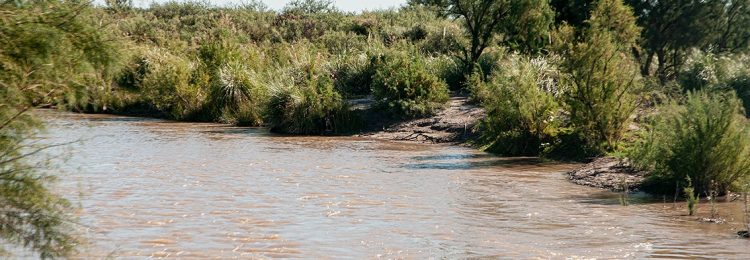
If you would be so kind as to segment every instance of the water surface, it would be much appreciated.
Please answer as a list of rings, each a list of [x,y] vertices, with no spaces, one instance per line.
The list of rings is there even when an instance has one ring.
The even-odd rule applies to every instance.
[[[262,129],[237,128],[213,124],[179,123],[160,120],[98,115],[83,115],[43,112],[49,124],[46,136],[51,143],[82,140],[51,153],[70,153],[57,188],[82,209],[78,213],[87,243],[80,249],[82,257],[279,258],[406,258],[411,259],[484,257],[497,258],[750,258],[749,241],[736,238],[733,230],[742,228],[739,203],[722,205],[720,212],[729,222],[721,225],[701,223],[683,215],[685,205],[669,203],[635,201],[629,206],[621,206],[618,194],[572,184],[565,180],[564,172],[576,166],[542,162],[536,159],[512,159],[496,157],[467,148],[437,145],[423,145],[341,137],[293,137],[273,135]],[[700,205],[704,215],[708,206]]]

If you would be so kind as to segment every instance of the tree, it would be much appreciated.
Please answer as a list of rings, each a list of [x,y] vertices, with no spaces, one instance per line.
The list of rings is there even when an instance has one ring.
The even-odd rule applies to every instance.
[[[586,23],[588,27],[583,29],[579,42],[569,44],[564,54],[566,58],[563,67],[568,76],[562,78],[565,99],[570,115],[571,124],[589,149],[594,153],[601,153],[613,150],[621,138],[624,130],[636,106],[636,101],[632,92],[639,84],[637,76],[638,72],[637,64],[631,55],[631,50],[639,36],[639,29],[636,25],[631,9],[623,4],[621,0],[599,0],[593,9],[590,18]]]
[[[628,0],[629,5],[633,6],[639,25],[645,28],[643,36],[643,53],[636,53],[641,65],[641,74],[648,77],[653,73],[651,68],[655,56],[657,65],[656,74],[662,83],[676,78],[685,60],[687,53],[694,48],[712,51],[737,51],[747,47],[750,40],[750,12],[748,11],[749,1],[745,0],[698,1],[688,0],[662,1],[640,0]]]
[[[80,88],[94,87],[112,69],[114,45],[104,37],[105,28],[92,27],[90,5],[74,1],[8,1],[0,3],[0,206],[0,238],[4,244],[15,244],[37,252],[42,258],[66,256],[73,251],[76,241],[68,215],[70,207],[68,202],[47,189],[47,184],[55,177],[39,171],[47,166],[42,158],[36,156],[50,145],[39,145],[33,138],[41,128],[41,124],[29,111],[36,106],[58,101],[67,93],[75,92]]]
[[[716,43],[716,50],[723,52],[738,52],[747,48],[750,43],[750,0],[736,0],[734,1],[724,0],[729,3],[725,4],[724,14],[719,21],[718,37]]]
[[[549,0],[528,0],[524,1],[514,1],[512,6],[511,17],[508,24],[505,26],[504,35],[504,42],[513,49],[526,53],[536,53],[542,51],[543,48],[548,45],[550,35],[550,31],[555,18],[555,12],[549,4]]]
[[[484,51],[494,43],[496,36],[503,35],[502,41],[525,51],[531,52],[539,48],[548,36],[548,32],[553,21],[554,17],[548,1],[540,0],[412,0],[409,4],[431,5],[436,6],[451,16],[460,18],[470,38],[469,45],[464,49],[462,57],[467,75],[472,73],[474,68]]]
[[[696,194],[707,194],[713,188],[715,192],[722,194],[739,186],[750,176],[750,135],[746,120],[743,115],[740,101],[732,92],[700,91],[689,91],[683,104],[672,101],[659,107],[659,112],[649,118],[640,139],[628,153],[636,166],[651,172],[644,187],[651,192],[666,193],[674,192],[675,186],[686,187],[694,186]],[[692,180],[691,184],[684,183],[686,179]]]
[[[305,14],[312,14],[333,12],[337,10],[336,9],[331,0],[294,0],[287,4],[284,8],[284,13]]]
[[[570,25],[575,27],[579,27],[583,26],[589,15],[591,11],[591,6],[592,1],[588,0],[551,0],[550,4],[556,12],[556,24],[566,23]]]

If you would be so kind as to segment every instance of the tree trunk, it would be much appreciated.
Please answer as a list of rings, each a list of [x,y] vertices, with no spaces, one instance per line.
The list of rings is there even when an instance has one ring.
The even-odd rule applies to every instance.
[[[651,66],[653,59],[654,53],[649,51],[646,56],[645,61],[642,61],[641,68],[641,73],[643,77],[647,77],[651,76]]]
[[[661,84],[663,85],[667,83],[666,60],[666,54],[664,50],[657,50],[656,52],[658,63],[657,74],[659,78]]]

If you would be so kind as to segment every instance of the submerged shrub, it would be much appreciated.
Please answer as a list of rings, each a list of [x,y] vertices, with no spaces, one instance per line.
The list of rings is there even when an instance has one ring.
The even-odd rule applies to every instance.
[[[634,145],[629,154],[636,166],[652,171],[647,180],[646,189],[656,192],[666,193],[674,192],[675,186],[686,187],[684,182],[689,176],[697,194],[709,192],[711,181],[715,181],[718,193],[725,193],[744,178],[750,176],[750,139],[746,121],[741,115],[740,103],[733,93],[716,93],[700,91],[688,93],[686,104],[682,105],[672,102],[659,108],[659,113],[650,120],[647,131],[643,133],[640,141]]]
[[[419,117],[433,114],[436,110],[444,106],[448,99],[448,89],[445,83],[427,69],[426,62],[418,55],[409,55],[405,53],[391,53],[378,58],[375,73],[372,84],[372,92],[377,104],[393,116],[402,117]]]
[[[497,71],[491,75],[487,82],[473,80],[474,84],[469,87],[487,111],[487,116],[478,124],[481,134],[479,142],[489,151],[511,156],[524,155],[537,155],[542,151],[543,145],[556,135],[557,129],[560,125],[558,117],[559,111],[559,106],[556,100],[557,87],[554,80],[557,70],[542,58],[532,59],[524,57],[512,56],[502,63],[503,69]]]
[[[357,130],[359,123],[358,117],[350,111],[348,105],[334,87],[332,78],[318,68],[316,68],[314,63],[303,68],[302,77],[295,80],[288,86],[273,94],[269,102],[266,122],[273,132],[296,134],[339,134],[351,132]]]
[[[692,184],[692,181],[689,176],[685,179],[687,183],[686,186],[683,190],[684,196],[686,197],[687,201],[688,213],[690,216],[694,215],[695,209],[699,201],[699,197],[696,197],[695,190]]]

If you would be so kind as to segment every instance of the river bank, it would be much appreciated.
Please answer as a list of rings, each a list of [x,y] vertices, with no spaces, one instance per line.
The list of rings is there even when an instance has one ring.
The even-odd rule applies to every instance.
[[[454,145],[472,147],[472,142],[478,135],[475,127],[486,115],[486,111],[472,102],[465,96],[452,96],[446,108],[440,111],[433,116],[425,118],[398,121],[394,122],[371,114],[378,113],[366,113],[368,129],[356,136],[392,141]],[[593,158],[593,160],[571,171],[567,172],[568,180],[575,184],[615,191],[638,191],[645,177],[646,172],[635,170],[628,162],[621,159],[610,157]],[[369,111],[370,100],[358,100],[351,103],[356,111]]]

